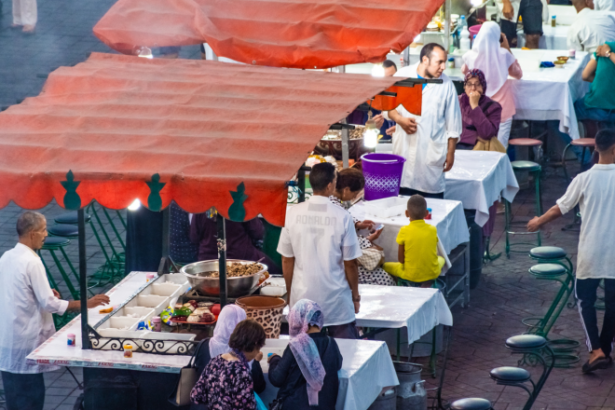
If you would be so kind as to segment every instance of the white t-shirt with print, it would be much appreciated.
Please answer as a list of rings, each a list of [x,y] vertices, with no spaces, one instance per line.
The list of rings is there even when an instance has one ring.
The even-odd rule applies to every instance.
[[[579,204],[582,221],[578,249],[578,257],[576,275],[577,279],[598,278],[615,278],[615,252],[613,248],[615,241],[615,164],[596,164],[589,170],[578,175],[572,182],[563,196],[556,201],[563,215]]]

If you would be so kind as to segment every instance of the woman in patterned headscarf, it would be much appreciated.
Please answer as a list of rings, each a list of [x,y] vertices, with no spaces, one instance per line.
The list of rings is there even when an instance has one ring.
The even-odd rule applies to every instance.
[[[272,385],[280,388],[278,392],[277,400],[283,409],[303,410],[334,409],[336,404],[339,385],[338,372],[342,366],[342,357],[337,344],[335,340],[320,331],[324,322],[323,313],[317,303],[307,299],[301,299],[293,306],[288,317],[290,338],[290,342],[282,357],[274,355],[269,359],[269,379]]]

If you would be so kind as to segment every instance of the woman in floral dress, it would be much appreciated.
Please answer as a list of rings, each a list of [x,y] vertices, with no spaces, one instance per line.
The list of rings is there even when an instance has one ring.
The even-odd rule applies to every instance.
[[[256,410],[256,404],[251,373],[248,362],[254,359],[259,361],[263,358],[260,350],[265,343],[266,335],[262,326],[251,319],[247,319],[238,323],[230,338],[228,346],[232,349],[230,353],[226,353],[212,358],[191,392],[191,399],[193,403],[206,405],[209,410]]]

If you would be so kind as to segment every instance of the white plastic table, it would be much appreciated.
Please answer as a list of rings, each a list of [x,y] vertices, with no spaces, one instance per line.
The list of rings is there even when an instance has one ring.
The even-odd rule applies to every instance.
[[[340,382],[336,410],[366,410],[374,401],[383,388],[400,385],[387,347],[385,342],[379,341],[336,339],[338,346],[343,357],[342,369],[338,373]],[[278,339],[267,339],[263,352],[270,348],[278,348],[283,351],[289,343],[289,339],[285,338]],[[260,396],[264,403],[269,403],[276,397],[278,389],[272,386],[269,382],[267,373],[265,377],[267,381],[267,389]]]
[[[489,208],[502,196],[511,203],[520,188],[511,165],[508,155],[496,152],[461,150],[456,150],[455,155],[455,160],[453,168],[445,174],[446,182],[445,198],[461,201],[464,209],[476,210],[475,222],[481,227],[489,220]]]

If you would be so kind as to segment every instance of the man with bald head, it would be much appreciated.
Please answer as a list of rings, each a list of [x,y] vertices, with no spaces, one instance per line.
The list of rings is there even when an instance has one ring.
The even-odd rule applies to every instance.
[[[0,367],[6,400],[6,410],[43,410],[45,396],[45,385],[42,373],[57,370],[61,367],[56,366],[26,363],[26,357],[56,332],[51,314],[63,315],[67,311],[80,311],[81,302],[61,300],[58,291],[50,288],[44,266],[36,251],[41,249],[47,236],[46,221],[44,216],[38,212],[26,211],[19,218],[16,225],[19,241],[14,248],[4,253],[0,259],[0,327]],[[87,301],[88,309],[109,303],[109,298],[105,295],[97,295]]]

